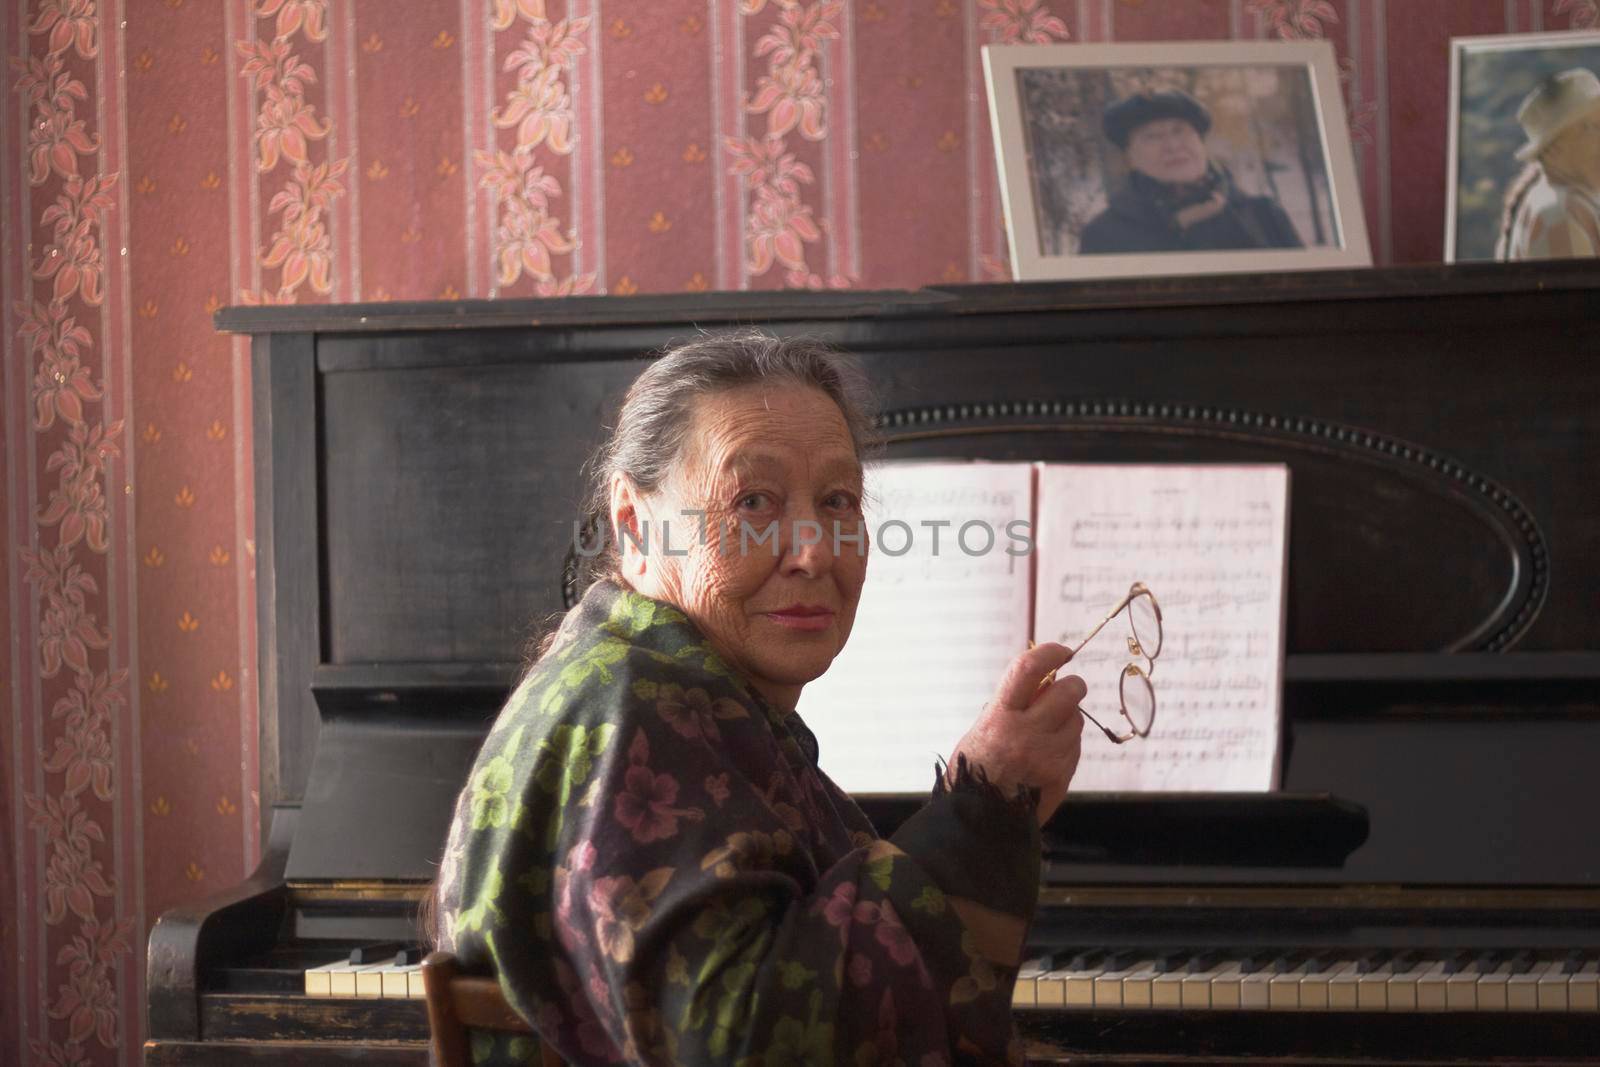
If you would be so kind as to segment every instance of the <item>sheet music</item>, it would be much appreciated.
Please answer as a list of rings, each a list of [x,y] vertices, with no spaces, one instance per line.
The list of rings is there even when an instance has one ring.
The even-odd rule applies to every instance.
[[[1157,701],[1151,736],[1116,745],[1086,723],[1082,759],[1072,788],[1076,791],[1266,791],[1277,785],[1284,618],[1284,589],[1288,472],[1285,466],[1040,465],[1034,637],[1075,646],[1137,579],[1152,589],[1163,614],[1164,642],[1151,675]],[[1085,679],[1089,692],[1083,707],[1112,730],[1127,732],[1117,696],[1120,669],[1131,659],[1127,646],[1128,624],[1125,612],[1090,642],[1067,669]]]
[[[925,792],[932,786],[935,757],[947,757],[993,693],[1005,665],[1028,645],[1030,568],[1022,543],[1008,535],[1007,524],[1031,516],[1032,465],[953,462],[878,464],[867,471],[867,516],[873,539],[866,582],[851,637],[827,673],[804,689],[798,711],[819,739],[821,767],[848,792]],[[962,525],[978,520],[996,533],[991,550],[972,556],[957,541]],[[964,543],[974,553],[985,546],[984,532],[972,526]],[[928,521],[950,523],[938,529],[937,555]],[[913,535],[884,523],[904,522]]]

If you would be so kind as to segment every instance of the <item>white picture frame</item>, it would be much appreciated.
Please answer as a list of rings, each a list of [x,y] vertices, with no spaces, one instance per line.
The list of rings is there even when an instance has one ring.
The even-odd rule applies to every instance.
[[[1600,75],[1600,31],[1494,35],[1451,38],[1450,51],[1444,261],[1448,263],[1496,260],[1507,197],[1525,165],[1513,152],[1528,141],[1516,115],[1532,84],[1545,75],[1580,65]],[[1470,77],[1476,83],[1490,83],[1492,99],[1484,100],[1466,85]],[[1473,130],[1465,130],[1464,98],[1471,96]]]
[[[983,58],[1013,277],[1018,281],[1371,267],[1371,253],[1332,44],[1321,40],[1293,42],[1200,42],[984,46]],[[1157,201],[1134,194],[1164,188],[1144,181],[1129,152],[1109,139],[1105,117],[1112,104],[1151,91],[1163,94],[1174,88],[1192,92],[1206,114],[1202,136],[1207,182],[1223,184],[1225,211],[1245,218],[1233,231],[1255,247],[1157,247],[1151,231],[1110,226],[1100,215]],[[1173,210],[1161,218],[1174,243],[1221,244],[1232,240],[1226,230],[1191,225],[1192,212]],[[1107,233],[1131,238],[1126,253]],[[1078,243],[1086,233],[1095,249],[1082,253]],[[1295,183],[1290,196],[1278,179],[1280,173]],[[1252,138],[1260,152],[1251,164]],[[1298,237],[1301,247],[1283,246]]]

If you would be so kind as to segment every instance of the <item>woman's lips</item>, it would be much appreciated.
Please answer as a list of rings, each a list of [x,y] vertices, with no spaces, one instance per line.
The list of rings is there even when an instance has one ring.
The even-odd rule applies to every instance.
[[[805,607],[783,609],[778,611],[762,613],[769,619],[781,626],[795,630],[813,632],[825,630],[832,624],[834,612],[827,609]]]

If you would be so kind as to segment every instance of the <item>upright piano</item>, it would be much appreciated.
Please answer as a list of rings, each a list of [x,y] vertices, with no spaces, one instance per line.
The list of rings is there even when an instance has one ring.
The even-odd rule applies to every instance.
[[[754,293],[558,300],[223,309],[217,325],[252,338],[264,859],[248,882],[162,916],[150,936],[147,1064],[425,1063],[426,1022],[405,951],[418,943],[417,905],[434,872],[454,795],[539,623],[563,608],[581,466],[649,352],[700,330],[747,324],[824,338],[860,355],[881,391],[889,455],[1070,461],[1285,462],[1292,471],[1282,790],[1267,795],[1077,795],[1053,822],[1029,966],[1016,984],[1016,1015],[1035,1062],[1600,1062],[1600,842],[1595,803],[1600,734],[1600,272],[1594,264],[1538,264],[927,289],[915,292]],[[916,800],[871,797],[870,812],[887,831]]]

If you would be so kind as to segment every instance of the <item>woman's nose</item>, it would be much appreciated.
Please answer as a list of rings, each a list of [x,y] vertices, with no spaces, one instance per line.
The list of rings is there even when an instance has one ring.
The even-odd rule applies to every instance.
[[[817,515],[808,513],[793,516],[789,519],[784,553],[782,559],[786,571],[815,576],[825,573],[832,567],[833,553],[827,530]]]

